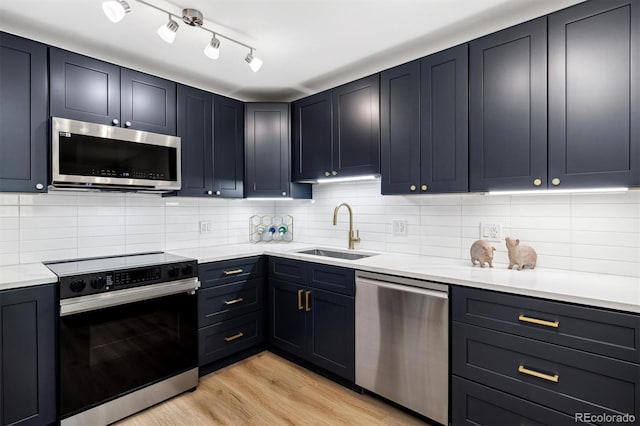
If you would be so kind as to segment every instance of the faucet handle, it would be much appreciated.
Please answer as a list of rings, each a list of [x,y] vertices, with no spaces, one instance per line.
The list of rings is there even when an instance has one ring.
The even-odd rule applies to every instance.
[[[355,242],[360,242],[359,231],[360,230],[356,230],[355,233],[355,238],[352,233],[352,240]]]

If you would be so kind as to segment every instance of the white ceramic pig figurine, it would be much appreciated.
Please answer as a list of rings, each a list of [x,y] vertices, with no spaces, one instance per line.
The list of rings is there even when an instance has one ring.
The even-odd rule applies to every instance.
[[[505,239],[509,260],[509,269],[511,269],[516,265],[517,265],[516,269],[521,270],[525,268],[535,268],[537,260],[537,253],[531,246],[521,245],[519,239],[512,239],[508,237]]]
[[[480,266],[484,268],[484,264],[488,263],[491,268],[492,266],[493,254],[496,249],[483,240],[476,240],[472,245],[470,249],[470,254],[472,263],[475,267],[477,261]]]

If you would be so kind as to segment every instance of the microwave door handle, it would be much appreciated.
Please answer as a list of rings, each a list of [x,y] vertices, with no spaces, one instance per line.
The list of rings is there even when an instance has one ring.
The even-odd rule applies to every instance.
[[[200,287],[200,283],[197,278],[190,278],[188,279],[178,280],[165,283],[144,286],[109,292],[60,300],[60,316],[62,317],[74,314],[136,302],[187,292],[192,293]]]

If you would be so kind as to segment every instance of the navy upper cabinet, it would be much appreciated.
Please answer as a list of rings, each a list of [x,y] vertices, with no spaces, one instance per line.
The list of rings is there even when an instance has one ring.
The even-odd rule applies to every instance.
[[[247,197],[289,197],[290,162],[289,149],[289,105],[285,103],[248,103],[245,107],[246,181],[246,189],[245,193]]]
[[[242,102],[216,95],[184,85],[178,85],[177,125],[182,147],[182,188],[177,194],[181,196],[190,196],[243,197],[244,151],[244,106]]]
[[[176,84],[160,78],[70,52],[55,48],[50,48],[49,52],[50,66],[50,115],[78,120],[174,135],[176,134]]]
[[[244,103],[236,100],[214,94],[213,103],[213,194],[224,197],[243,198],[244,170]]]
[[[380,127],[379,100],[380,94],[379,73],[341,86],[332,90],[333,110],[333,163],[331,175],[346,176],[366,174],[376,174],[380,172]]]
[[[549,15],[549,169],[550,187],[571,188],[579,187],[640,185],[640,3],[632,0],[602,2],[587,2]]]
[[[0,192],[47,192],[47,137],[48,133],[47,98],[47,50],[45,45],[0,32]]]
[[[502,189],[546,188],[547,164],[547,45],[546,16],[478,39],[470,43],[470,93],[469,181],[470,191],[480,191]]]
[[[293,180],[312,180],[324,175],[329,176],[332,168],[332,102],[331,91],[325,91],[292,103],[293,135],[292,151],[293,163]]]
[[[379,114],[380,88],[379,75],[376,74],[300,100],[293,103],[293,178],[298,181],[314,180],[320,178],[375,174],[380,173],[380,118]]]
[[[464,44],[385,71],[381,74],[381,132],[382,194],[404,194],[434,192],[466,192],[468,188],[468,62],[467,45]]]

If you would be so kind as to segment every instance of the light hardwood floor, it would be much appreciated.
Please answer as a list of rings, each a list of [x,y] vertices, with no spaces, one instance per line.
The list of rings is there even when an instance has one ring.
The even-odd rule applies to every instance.
[[[361,395],[294,364],[270,352],[264,352],[201,378],[196,392],[188,392],[121,421],[116,426],[193,425],[346,425],[428,425],[422,420],[389,405],[369,395]]]

